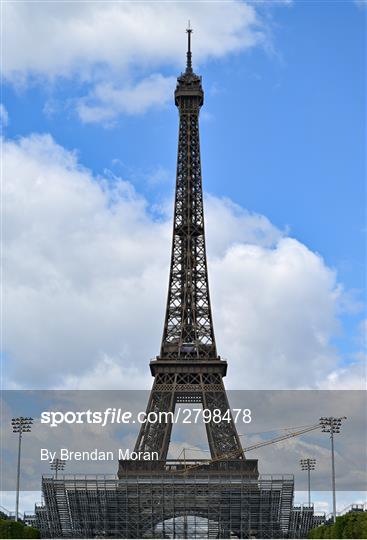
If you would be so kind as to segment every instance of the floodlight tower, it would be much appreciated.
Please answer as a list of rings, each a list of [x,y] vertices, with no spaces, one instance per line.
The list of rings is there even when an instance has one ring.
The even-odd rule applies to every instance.
[[[345,417],[320,417],[320,425],[322,428],[322,432],[326,433],[330,433],[331,447],[332,474],[332,481],[333,503],[333,520],[335,524],[336,518],[336,500],[335,477],[335,469],[334,446],[334,434],[340,433],[341,425],[342,421],[348,418],[344,416]]]
[[[308,473],[308,505],[311,506],[311,489],[310,474],[311,470],[315,470],[316,463],[316,459],[306,458],[304,459],[300,459],[300,465],[302,470],[305,471],[305,469]]]
[[[55,478],[57,479],[59,470],[64,470],[65,466],[65,461],[58,458],[56,458],[50,461],[50,469],[55,471]]]
[[[33,423],[33,418],[29,417],[19,417],[17,418],[12,418],[11,423],[13,432],[18,433],[19,437],[18,442],[18,452],[17,473],[16,498],[15,521],[18,521],[19,509],[19,498],[20,476],[20,466],[21,448],[22,434],[31,431],[31,427]]]

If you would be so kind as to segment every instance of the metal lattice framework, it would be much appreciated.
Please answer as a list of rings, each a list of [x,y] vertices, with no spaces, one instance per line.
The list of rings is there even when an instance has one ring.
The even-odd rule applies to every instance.
[[[193,72],[191,57],[191,29],[188,29],[188,46],[186,71],[179,77],[175,93],[175,103],[179,110],[179,132],[176,185],[171,263],[167,304],[160,358],[176,358],[213,359],[217,358],[210,302],[205,242],[203,200],[200,154],[199,127],[199,114],[204,98],[200,77]]]
[[[202,180],[201,173],[199,130],[199,114],[204,98],[200,77],[193,72],[191,56],[191,29],[188,29],[188,46],[186,71],[179,77],[175,93],[175,103],[179,111],[179,134],[172,251],[167,304],[160,356],[150,364],[152,374],[155,378],[146,413],[164,411],[174,412],[176,403],[201,403],[204,409],[219,409],[223,414],[230,409],[222,378],[226,375],[227,363],[217,356],[210,302],[205,241]],[[212,422],[205,425],[212,458],[230,454],[243,460],[243,453],[234,421],[217,423]],[[136,451],[158,452],[161,460],[166,459],[171,435],[171,422],[156,424],[146,424],[142,426],[135,448]]]
[[[176,93],[176,102],[179,106],[180,116],[177,174],[171,266],[165,323],[161,349],[161,358],[216,358],[216,351],[209,292],[205,243],[203,205],[199,137],[199,109],[203,94],[199,77],[185,74],[179,81]],[[191,90],[189,95],[186,86]]]
[[[143,423],[135,445],[135,452],[158,453],[159,460],[146,461],[120,460],[117,478],[84,476],[44,477],[41,485],[46,505],[35,509],[42,537],[97,538],[290,538],[294,480],[292,475],[258,475],[257,460],[245,459],[233,419],[205,424],[212,461],[167,460],[173,420],[169,416],[166,421]],[[223,381],[228,365],[217,355],[210,302],[205,241],[199,134],[199,114],[203,101],[202,79],[193,72],[191,56],[191,29],[188,29],[187,69],[178,79],[175,98],[180,120],[172,251],[167,306],[160,355],[149,364],[154,381],[147,407],[147,413],[175,413],[177,403],[198,403],[213,413],[216,408],[223,417],[230,409]],[[305,523],[304,513],[298,513],[292,522],[297,534],[307,528],[310,514],[308,510]]]
[[[293,496],[293,475],[272,475],[255,476],[230,466],[219,470],[197,469],[189,475],[182,475],[179,464],[174,469],[172,464],[158,470],[143,468],[139,471],[127,470],[121,479],[105,476],[68,475],[59,479],[43,477],[43,490],[46,506],[36,509],[42,537],[87,538],[105,537],[114,538],[279,538],[288,538]]]
[[[295,538],[307,538],[309,530],[315,527],[325,523],[325,514],[321,513],[315,514],[313,504],[307,504],[309,505],[303,504],[305,505],[295,505],[292,510],[290,524],[290,537]]]

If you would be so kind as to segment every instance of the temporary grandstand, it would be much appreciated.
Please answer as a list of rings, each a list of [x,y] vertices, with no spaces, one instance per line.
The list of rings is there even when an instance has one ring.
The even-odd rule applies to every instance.
[[[44,476],[42,482],[45,506],[36,508],[37,521],[42,537],[87,538],[105,537],[114,538],[221,538],[237,537],[287,538],[290,532],[294,482],[293,475],[258,475],[256,460],[244,460],[242,470],[229,461],[213,464],[167,460],[161,467],[126,467],[124,478],[104,475],[100,476],[65,475],[61,477]]]

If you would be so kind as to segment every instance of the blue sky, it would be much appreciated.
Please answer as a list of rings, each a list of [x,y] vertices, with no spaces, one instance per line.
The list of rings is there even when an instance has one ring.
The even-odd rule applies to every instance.
[[[363,315],[366,225],[365,220],[365,35],[366,11],[360,2],[304,2],[248,3],[232,1],[225,3],[187,3],[157,4],[157,14],[150,3],[147,17],[152,33],[152,42],[143,24],[144,39],[134,36],[129,40],[122,24],[111,47],[102,53],[87,43],[80,47],[70,24],[74,16],[79,25],[88,25],[93,5],[32,3],[32,11],[23,3],[8,2],[3,11],[12,24],[24,23],[17,42],[9,29],[5,34],[2,98],[9,119],[4,132],[6,140],[17,145],[20,137],[28,138],[33,134],[48,134],[64,151],[75,151],[79,167],[86,167],[94,181],[104,176],[111,187],[122,179],[128,182],[148,207],[147,212],[155,220],[162,219],[156,209],[171,203],[174,188],[178,118],[172,97],[174,81],[185,61],[185,17],[189,14],[193,28],[193,58],[195,70],[202,75],[205,97],[201,120],[201,143],[204,190],[215,198],[227,198],[244,210],[265,217],[280,233],[295,239],[313,253],[322,256],[326,268],[336,271],[335,291],[343,288],[343,297],[334,314],[342,324],[326,338],[330,347],[337,346],[339,367],[354,362],[359,349],[360,325]],[[159,95],[148,103],[131,106],[140,83],[149,80]],[[131,10],[130,16],[142,19],[147,3],[127,4],[109,3],[121,10]],[[93,121],[80,111],[84,105],[91,106]],[[109,112],[98,120],[96,104]],[[157,15],[161,23],[155,26],[148,17]],[[126,42],[119,51],[118,44],[120,38]],[[47,27],[61,23],[47,34]],[[25,30],[31,20],[34,30]]]
[[[349,287],[361,289],[363,285],[365,218],[364,208],[365,78],[365,11],[352,2],[296,2],[285,8],[263,8],[270,20],[273,51],[257,48],[196,66],[203,78],[206,101],[203,111],[210,116],[201,122],[201,140],[205,189],[214,194],[229,197],[250,210],[265,214],[279,227],[289,226],[292,234],[323,255],[328,263],[336,267],[343,282]],[[71,111],[47,117],[42,110],[51,93],[54,100],[63,102],[83,92],[73,81],[61,81],[53,89],[37,86],[17,90],[5,83],[3,93],[10,119],[6,133],[10,138],[35,132],[50,132],[58,143],[70,149],[77,149],[83,164],[99,174],[115,159],[123,161],[123,174],[133,175],[137,188],[153,201],[159,191],[171,191],[172,183],[168,181],[154,189],[146,185],[143,178],[162,166],[172,178],[175,170],[177,119],[173,102],[138,117],[120,117],[113,128],[107,129],[99,125],[83,125]],[[193,39],[194,63],[195,59],[195,40],[200,38],[200,28],[196,28]],[[177,70],[170,68],[169,75],[175,75]],[[184,49],[180,60],[184,66]]]
[[[227,388],[295,388],[360,389],[364,371],[361,324],[364,318],[365,278],[365,64],[366,10],[361,1],[290,1],[247,3],[237,0],[225,2],[121,3],[4,2],[3,7],[2,115],[4,122],[4,236],[6,251],[4,293],[3,385],[11,389],[58,388],[76,389],[151,388],[148,362],[159,350],[167,286],[171,228],[170,215],[175,177],[178,119],[172,96],[177,75],[185,67],[185,21],[192,19],[194,68],[203,78],[205,101],[201,117],[201,144],[209,259],[209,272],[218,350],[229,361]],[[344,504],[362,497],[348,493]]]

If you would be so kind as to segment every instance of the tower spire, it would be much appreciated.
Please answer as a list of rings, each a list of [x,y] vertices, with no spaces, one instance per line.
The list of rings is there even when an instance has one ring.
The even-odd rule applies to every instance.
[[[188,38],[187,57],[186,69],[186,73],[192,73],[193,71],[192,66],[192,62],[191,43],[191,35],[193,31],[190,25],[190,19],[188,22],[188,26],[186,30]]]

